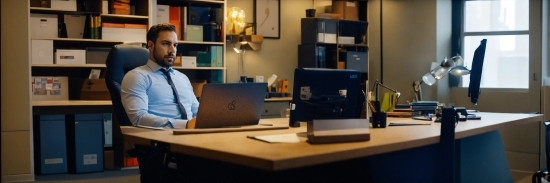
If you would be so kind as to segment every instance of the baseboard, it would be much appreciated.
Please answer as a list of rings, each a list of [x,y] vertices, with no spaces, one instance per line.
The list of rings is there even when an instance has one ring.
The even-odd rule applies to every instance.
[[[25,182],[34,181],[34,175],[32,174],[23,174],[19,175],[3,175],[1,179],[1,182]]]

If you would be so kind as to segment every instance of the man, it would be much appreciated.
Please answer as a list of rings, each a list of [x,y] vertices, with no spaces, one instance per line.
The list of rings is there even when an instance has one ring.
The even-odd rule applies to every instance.
[[[194,128],[195,124],[195,117],[197,113],[199,104],[193,92],[191,84],[187,76],[178,71],[171,68],[174,62],[177,49],[178,40],[175,27],[170,24],[159,24],[151,27],[147,34],[147,44],[150,54],[147,64],[136,68],[128,72],[124,77],[121,86],[121,97],[122,103],[129,118],[133,125],[169,128]],[[141,182],[177,182],[182,180],[177,171],[173,168],[169,168],[172,163],[180,164],[181,160],[174,157],[164,148],[159,146],[155,147],[135,145],[135,149],[137,153],[141,177]],[[180,168],[184,166],[177,166]]]
[[[159,24],[151,27],[147,34],[147,47],[150,53],[148,64],[136,68],[126,74],[121,85],[121,95],[122,103],[131,122],[135,125],[170,128],[194,128],[195,120],[199,104],[193,92],[191,84],[187,76],[180,72],[171,68],[176,58],[176,54],[178,41],[175,26],[168,24]],[[174,92],[166,74],[169,74],[177,93]],[[178,95],[181,105],[177,101],[177,97],[174,95]]]

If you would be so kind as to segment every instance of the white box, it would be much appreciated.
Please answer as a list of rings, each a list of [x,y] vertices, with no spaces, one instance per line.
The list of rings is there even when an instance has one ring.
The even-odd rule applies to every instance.
[[[53,41],[51,40],[31,40],[31,63],[34,64],[54,64],[53,57],[54,59],[53,48]]]
[[[31,32],[31,38],[58,38],[58,16],[55,14],[39,14],[31,13],[30,16],[30,23],[29,21]]]
[[[146,29],[138,28],[119,28],[107,27],[103,27],[102,30],[102,40],[112,41],[131,42],[146,42],[146,35],[147,31]]]
[[[68,100],[68,77],[52,76],[37,76],[32,78],[31,85],[31,90],[32,100]]]
[[[86,64],[86,50],[71,50],[57,49],[55,55],[55,64]]]
[[[355,38],[353,37],[340,36],[339,38],[338,36],[338,43],[341,44],[355,44]]]
[[[73,11],[77,11],[77,4],[76,0],[51,0],[51,9],[58,10]]]
[[[196,57],[194,56],[181,56],[181,61],[182,67],[190,68],[191,67],[197,67],[196,62]]]
[[[169,5],[157,5],[156,12],[156,22],[155,24],[165,23],[169,23]]]

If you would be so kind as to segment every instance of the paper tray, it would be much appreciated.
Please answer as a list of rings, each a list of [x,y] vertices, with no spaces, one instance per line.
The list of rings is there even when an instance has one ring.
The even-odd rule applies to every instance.
[[[253,125],[249,126],[234,127],[220,128],[215,128],[195,129],[177,129],[173,130],[173,134],[176,135],[192,134],[211,133],[231,132],[250,131],[271,130],[283,129],[287,129],[290,127],[286,126],[272,126],[256,125]]]

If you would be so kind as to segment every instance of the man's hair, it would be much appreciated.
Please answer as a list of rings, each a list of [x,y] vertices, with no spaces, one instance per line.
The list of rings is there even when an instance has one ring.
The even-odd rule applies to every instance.
[[[167,23],[160,23],[162,24],[158,24],[151,27],[147,33],[146,38],[147,36],[147,41],[151,41],[155,43],[157,39],[160,32],[165,31],[172,31],[176,32],[176,29],[174,25]]]

